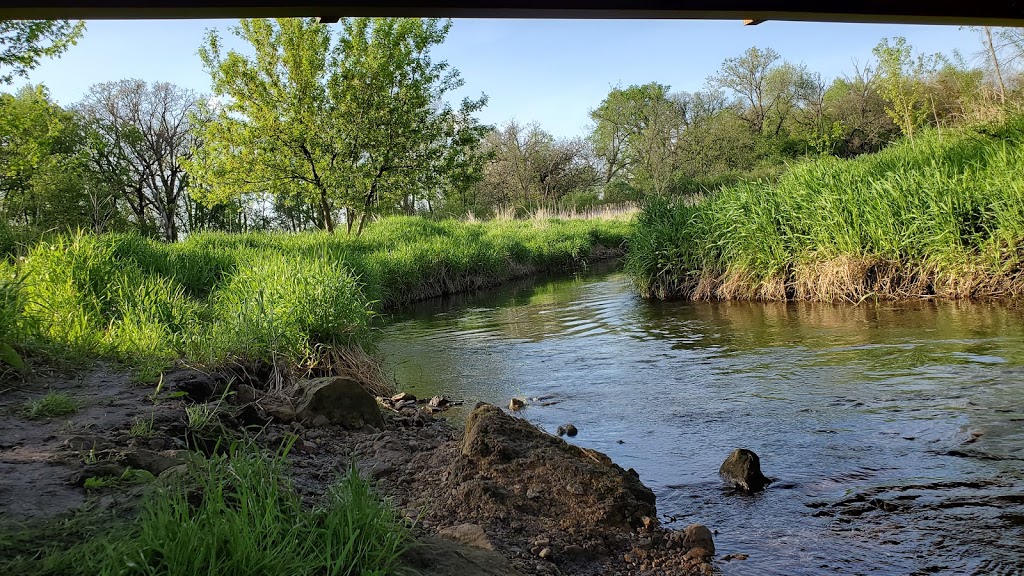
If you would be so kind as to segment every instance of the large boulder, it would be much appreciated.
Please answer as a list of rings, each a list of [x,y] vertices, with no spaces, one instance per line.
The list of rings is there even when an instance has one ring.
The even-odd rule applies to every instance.
[[[329,377],[307,380],[301,384],[302,394],[297,404],[295,412],[298,419],[303,421],[312,422],[318,418],[321,423],[325,419],[331,424],[354,430],[370,425],[379,429],[384,427],[384,421],[375,397],[365,390],[359,382],[351,379],[339,377]]]
[[[656,517],[654,493],[642,484],[636,476],[622,469],[602,453],[571,445],[492,405],[480,404],[468,417],[461,449],[462,459],[452,467],[457,494],[453,497],[476,508],[502,514],[510,508],[525,514],[550,518],[562,529],[582,534],[596,528],[626,532],[641,525],[644,517]]]
[[[733,451],[720,467],[719,474],[725,481],[746,492],[753,492],[761,490],[772,481],[762,474],[758,455],[751,450],[740,448]]]

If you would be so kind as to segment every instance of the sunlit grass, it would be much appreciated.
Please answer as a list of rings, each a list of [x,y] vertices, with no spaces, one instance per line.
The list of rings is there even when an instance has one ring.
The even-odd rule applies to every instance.
[[[29,419],[45,419],[68,415],[76,413],[80,408],[80,402],[69,395],[61,392],[50,392],[41,398],[26,403],[22,410],[22,416]]]
[[[37,353],[72,359],[111,358],[135,367],[141,379],[152,380],[178,359],[210,366],[233,362],[305,367],[316,365],[325,349],[370,343],[370,318],[387,307],[419,299],[484,287],[526,274],[586,263],[594,246],[617,247],[623,244],[630,223],[616,219],[465,222],[396,217],[374,222],[361,237],[316,232],[306,233],[197,234],[182,243],[166,244],[129,234],[69,235],[36,244],[16,264],[0,263],[0,274],[23,279],[18,284],[0,279],[0,305],[13,310],[0,321],[0,338]],[[5,299],[5,285],[12,296]]]
[[[848,160],[828,158],[795,165],[777,183],[751,182],[723,189],[695,203],[652,202],[638,217],[631,240],[627,265],[644,295],[661,298],[859,300],[866,298],[937,297],[962,298],[1016,295],[1024,292],[1021,269],[1024,234],[1024,180],[1019,169],[1024,163],[1024,119],[1002,125],[926,134],[896,144],[879,153]]]

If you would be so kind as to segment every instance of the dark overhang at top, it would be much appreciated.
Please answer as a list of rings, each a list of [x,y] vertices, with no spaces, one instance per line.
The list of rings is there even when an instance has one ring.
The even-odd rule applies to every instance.
[[[274,17],[320,17],[328,20],[348,16],[385,16],[474,18],[691,19],[725,19],[744,20],[754,23],[770,20],[1024,26],[1024,0],[843,0],[839,1],[777,0],[504,0],[481,2],[469,0],[152,0],[0,0],[0,19],[134,19]]]

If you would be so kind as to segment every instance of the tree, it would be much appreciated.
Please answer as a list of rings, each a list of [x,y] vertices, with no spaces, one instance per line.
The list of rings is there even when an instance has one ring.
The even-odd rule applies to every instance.
[[[756,47],[751,47],[742,56],[725,59],[717,75],[711,78],[712,86],[732,92],[742,104],[742,111],[740,115],[750,126],[752,133],[762,134],[771,114],[782,111],[791,99],[789,90],[792,73],[788,65],[778,65],[781,56],[771,48],[762,50]],[[781,126],[782,120],[776,125]]]
[[[74,45],[84,32],[85,24],[80,21],[72,23],[66,20],[0,20],[0,68],[10,68],[9,72],[0,74],[0,83],[11,84],[15,76],[27,76],[28,71],[35,68],[43,58],[50,58],[58,56]]]
[[[192,119],[202,111],[201,100],[195,92],[167,83],[160,82],[150,85],[141,80],[123,80],[94,85],[79,107],[87,119],[95,137],[91,147],[92,161],[96,170],[119,188],[121,200],[129,204],[141,231],[147,231],[152,216],[159,235],[167,241],[177,241],[186,215],[184,203],[190,181],[185,166],[195,147]]]
[[[592,190],[599,177],[589,159],[586,143],[580,139],[557,139],[534,123],[525,126],[509,120],[501,129],[492,131],[484,140],[484,150],[489,159],[484,168],[483,178],[477,187],[478,193],[472,206],[466,209],[483,209],[506,206],[522,210],[559,205],[568,196],[581,194]]]
[[[668,189],[677,165],[676,144],[683,128],[685,118],[683,103],[675,96],[670,94],[668,86],[654,83],[613,89],[597,108],[590,113],[595,125],[590,137],[595,153],[603,162],[605,184],[617,176],[630,180],[633,186],[657,194],[664,194]]]
[[[878,61],[878,90],[887,103],[886,112],[906,136],[913,138],[915,129],[923,123],[929,112],[927,104],[924,78],[927,73],[934,68],[933,59],[920,55],[914,59],[913,50],[904,37],[896,37],[891,44],[888,39],[884,39],[872,50]]]
[[[7,221],[38,228],[55,226],[68,227],[85,227],[102,232],[114,215],[97,180],[87,176],[83,144],[86,140],[81,123],[75,115],[52,102],[47,91],[41,86],[27,86],[14,95],[0,94],[0,181],[0,216]]]
[[[265,193],[315,207],[318,227],[333,232],[339,213],[344,213],[350,233],[358,215],[357,236],[370,215],[395,209],[405,202],[410,189],[463,182],[459,175],[472,168],[472,152],[483,132],[471,115],[486,103],[486,98],[463,100],[457,111],[443,97],[464,84],[458,73],[445,62],[434,63],[429,49],[445,39],[451,22],[413,19],[357,18],[343,20],[336,43],[329,29],[312,19],[244,20],[232,31],[255,50],[254,58],[232,51],[222,55],[221,39],[211,31],[199,53],[211,77],[219,106],[201,129],[204,145],[189,166],[205,187],[205,200],[216,203],[244,194]]]

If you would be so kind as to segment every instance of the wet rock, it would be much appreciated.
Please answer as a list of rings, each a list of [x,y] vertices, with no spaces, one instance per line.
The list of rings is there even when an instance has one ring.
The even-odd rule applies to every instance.
[[[182,371],[177,371],[168,376],[169,382],[165,381],[165,386],[171,384],[177,391],[184,392],[186,397],[193,402],[201,403],[207,401],[217,393],[218,389],[218,380],[213,376],[194,370],[186,370]]]
[[[751,450],[740,448],[733,451],[721,466],[719,472],[720,476],[726,481],[746,492],[760,491],[772,481],[761,473],[759,457]]]
[[[174,466],[185,464],[187,461],[188,455],[187,451],[177,450],[167,450],[158,452],[144,449],[137,449],[124,453],[124,462],[130,467],[147,471],[155,476],[159,476],[164,471]]]
[[[683,530],[682,537],[683,546],[689,550],[700,549],[708,553],[707,555],[714,555],[715,549],[712,533],[706,526],[699,524],[693,524],[688,526]]]
[[[563,426],[558,426],[556,431],[558,436],[561,437],[565,435],[566,431],[565,427]]]
[[[570,423],[565,426],[565,434],[569,437],[575,437],[578,433],[578,429],[574,425]]]
[[[489,550],[494,550],[494,546],[489,540],[483,528],[476,524],[468,523],[443,529],[438,532],[439,537],[466,545]]]
[[[480,507],[485,513],[505,511],[510,505],[552,518],[562,529],[584,533],[599,529],[626,532],[641,525],[643,516],[655,516],[654,493],[601,453],[571,445],[542,431],[527,421],[511,416],[497,407],[485,404],[469,414],[461,448],[462,459],[451,467],[452,498],[462,506]],[[551,487],[537,492],[534,499],[522,498],[528,488],[522,484],[525,477],[536,485]],[[569,487],[585,487],[578,490]]]
[[[325,417],[330,423],[354,430],[369,426],[373,426],[379,429],[384,427],[384,422],[375,397],[366,391],[359,382],[347,378],[336,377],[308,380],[302,384],[303,394],[297,406],[296,414],[298,418],[312,422],[319,416]]]
[[[517,398],[511,398],[508,407],[512,411],[518,411],[526,406],[526,402],[524,400]]]

